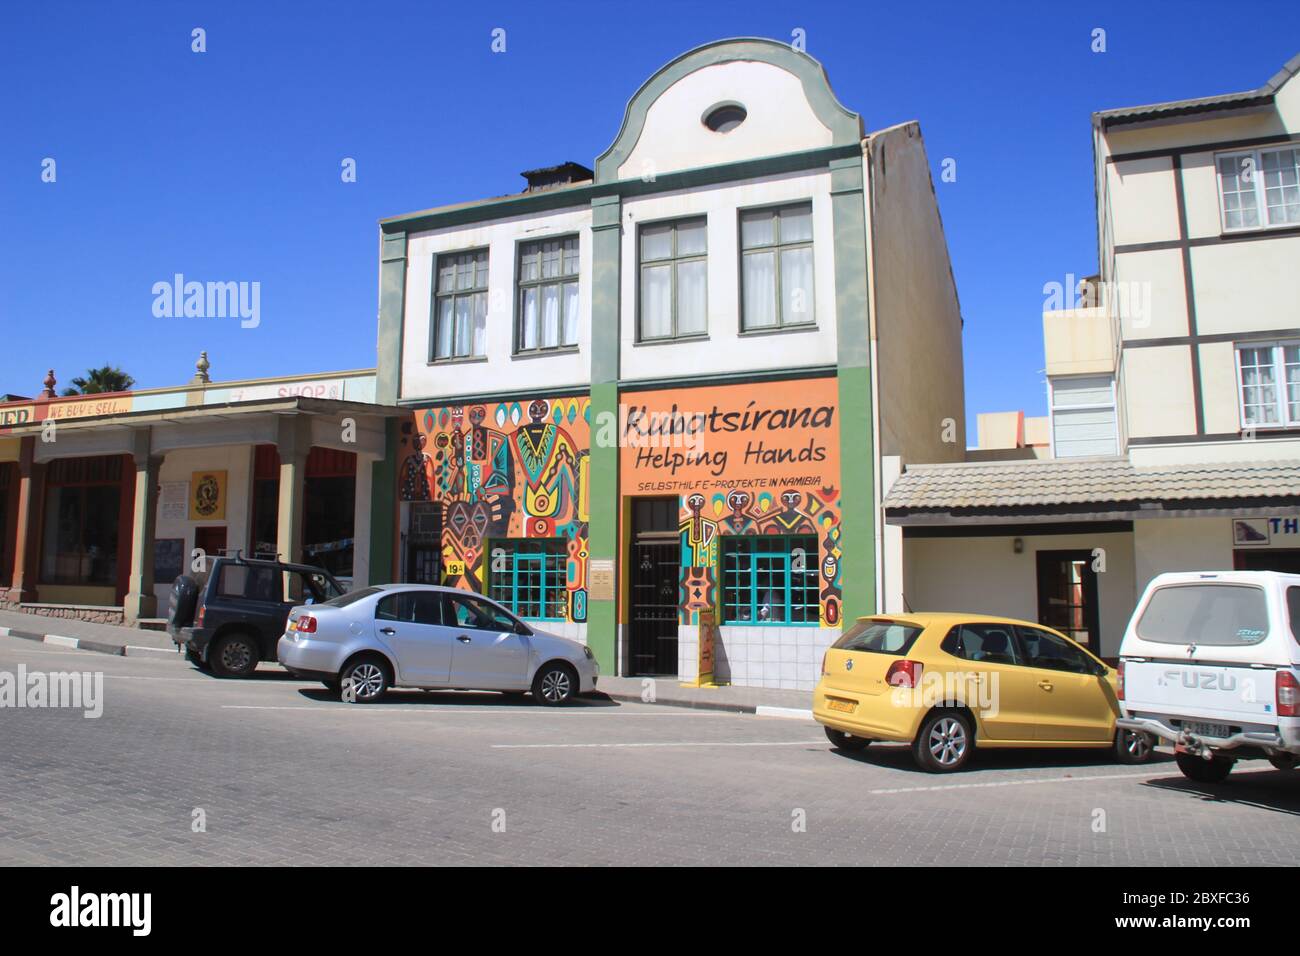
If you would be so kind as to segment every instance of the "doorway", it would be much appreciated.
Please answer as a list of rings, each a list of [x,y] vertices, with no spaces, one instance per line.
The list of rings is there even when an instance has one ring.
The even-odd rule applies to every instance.
[[[1093,556],[1091,550],[1050,550],[1036,552],[1038,604],[1038,622],[1065,634],[1095,654],[1100,654],[1099,615],[1096,572],[1092,568]]]
[[[436,502],[413,502],[410,508],[410,528],[407,539],[406,562],[403,579],[404,583],[427,584],[436,585],[441,584],[442,512],[441,504]]]
[[[629,585],[629,675],[634,676],[675,676],[678,671],[678,607],[681,551],[677,497],[636,499],[633,503]]]
[[[205,556],[205,566],[211,568],[209,560],[225,553],[227,546],[227,528],[223,526],[201,526],[195,528],[195,548],[202,551]]]
[[[1300,550],[1294,549],[1236,549],[1234,553],[1234,570],[1274,571],[1292,574],[1300,574]]]

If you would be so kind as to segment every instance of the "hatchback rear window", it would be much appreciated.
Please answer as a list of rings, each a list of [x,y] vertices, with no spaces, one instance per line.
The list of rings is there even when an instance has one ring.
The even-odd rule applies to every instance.
[[[882,620],[858,621],[834,643],[833,647],[841,650],[874,652],[901,656],[906,654],[922,632],[923,628],[901,622]]]
[[[1267,634],[1269,625],[1264,591],[1256,586],[1224,584],[1172,585],[1156,589],[1137,624],[1136,633],[1142,639],[1158,643],[1215,646],[1242,646],[1260,643]]]

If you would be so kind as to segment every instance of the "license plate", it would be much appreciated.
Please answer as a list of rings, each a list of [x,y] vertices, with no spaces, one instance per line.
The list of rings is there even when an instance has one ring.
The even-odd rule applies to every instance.
[[[852,701],[848,700],[833,698],[827,698],[827,709],[839,712],[852,713],[856,708],[856,703]]]
[[[1230,736],[1230,729],[1228,725],[1212,723],[1196,722],[1184,722],[1183,729],[1187,732],[1196,736],[1223,738]]]

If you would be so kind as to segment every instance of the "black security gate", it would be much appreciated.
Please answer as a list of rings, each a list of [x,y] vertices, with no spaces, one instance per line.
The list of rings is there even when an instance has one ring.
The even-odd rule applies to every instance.
[[[676,676],[678,669],[678,604],[681,569],[680,540],[677,529],[677,498],[637,500],[633,509],[633,538],[630,557],[629,658],[629,674],[636,676]]]

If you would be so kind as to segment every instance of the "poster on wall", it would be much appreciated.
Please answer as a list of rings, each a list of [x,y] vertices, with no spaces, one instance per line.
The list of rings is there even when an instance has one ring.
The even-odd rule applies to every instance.
[[[159,499],[159,518],[163,520],[178,521],[186,521],[188,514],[188,503],[190,483],[186,481],[171,481],[161,483]]]
[[[1234,546],[1242,548],[1256,547],[1267,548],[1300,548],[1300,517],[1292,516],[1272,516],[1268,517],[1233,519],[1232,525]]]
[[[189,492],[189,519],[197,521],[225,520],[226,502],[227,472],[223,471],[197,471],[192,474]]]
[[[701,611],[718,608],[718,574],[721,542],[726,536],[815,535],[818,543],[819,621],[822,626],[839,626],[841,606],[840,557],[840,454],[837,380],[827,377],[683,389],[667,389],[622,393],[620,412],[620,491],[623,496],[679,496],[682,564],[679,610],[680,624],[698,624]]]

